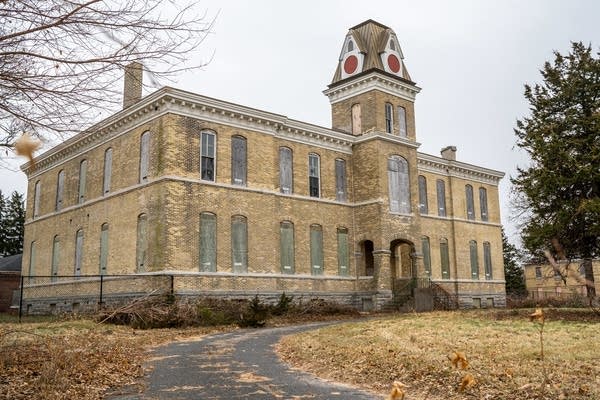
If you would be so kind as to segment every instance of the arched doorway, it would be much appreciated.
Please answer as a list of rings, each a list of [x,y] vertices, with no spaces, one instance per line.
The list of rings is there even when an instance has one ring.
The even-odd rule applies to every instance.
[[[365,276],[374,276],[374,258],[373,254],[374,246],[373,242],[370,240],[364,240],[359,245],[361,253],[360,266],[360,275]]]
[[[409,279],[417,277],[416,264],[414,257],[414,245],[413,243],[403,239],[398,239],[391,242],[390,246],[391,256],[390,262],[392,270],[392,275],[393,279]]]

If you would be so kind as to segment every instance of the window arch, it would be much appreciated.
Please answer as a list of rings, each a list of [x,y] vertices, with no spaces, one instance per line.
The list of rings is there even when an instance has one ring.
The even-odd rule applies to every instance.
[[[479,270],[478,255],[477,242],[473,240],[472,239],[469,243],[470,254],[471,274],[471,278],[474,279],[479,279]]]
[[[449,253],[448,240],[445,238],[440,238],[440,255],[441,265],[442,279],[450,279],[450,272]]]
[[[232,257],[232,272],[237,273],[247,273],[248,269],[248,251],[247,218],[241,215],[234,215],[231,220],[231,235]]]
[[[56,211],[60,211],[62,209],[63,203],[64,186],[65,180],[65,174],[64,170],[60,170],[57,176],[56,198],[55,209]]]
[[[323,233],[321,225],[315,224],[310,225],[310,245],[311,267],[311,275],[323,275],[324,268],[323,247]]]
[[[488,209],[487,196],[487,192],[486,188],[480,186],[479,190],[480,210],[481,216],[481,220],[484,221],[488,221]]]
[[[143,183],[147,182],[148,178],[149,163],[150,151],[150,132],[146,131],[141,135],[140,140],[140,151],[139,174],[139,183]]]
[[[82,229],[78,229],[76,233],[75,248],[74,271],[74,276],[80,276],[82,267],[83,253],[84,233]]]
[[[284,274],[294,274],[295,270],[295,261],[294,224],[290,221],[282,221],[280,224],[280,256],[281,272]]]
[[[147,241],[147,214],[143,213],[137,216],[137,224],[136,247],[136,272],[145,272],[147,265],[147,254],[148,250]]]
[[[350,52],[354,50],[354,44],[352,40],[349,40],[348,43],[347,47],[347,51]]]
[[[199,270],[202,272],[216,272],[216,243],[217,219],[215,214],[208,212],[202,212],[200,215],[200,233],[199,252],[200,252],[199,259]]]
[[[214,182],[216,179],[216,135],[213,131],[203,130],[201,133],[201,179]]]
[[[100,275],[104,275],[107,273],[108,255],[109,227],[109,223],[104,223],[101,225],[100,240],[100,252],[99,267],[99,271]]]
[[[466,207],[467,219],[472,220],[476,219],[475,218],[474,203],[473,193],[473,189],[472,185],[468,184],[465,187]]]
[[[320,155],[313,153],[309,153],[309,193],[310,197],[320,197]]]
[[[279,170],[280,192],[286,194],[291,194],[293,191],[293,153],[291,149],[287,147],[280,147],[279,152]]]
[[[409,169],[407,160],[399,156],[395,155],[388,158],[388,178],[389,190],[390,212],[405,213],[407,214],[411,212],[410,199],[410,190]]]
[[[104,160],[103,183],[103,194],[109,193],[111,188],[112,163],[113,153],[112,148],[107,148],[104,154]]]
[[[247,141],[245,137],[237,135],[231,137],[231,174],[232,184],[237,185],[245,186],[247,179]]]
[[[53,239],[52,255],[51,264],[51,281],[55,281],[58,274],[59,263],[60,259],[60,243],[59,236],[55,235]]]

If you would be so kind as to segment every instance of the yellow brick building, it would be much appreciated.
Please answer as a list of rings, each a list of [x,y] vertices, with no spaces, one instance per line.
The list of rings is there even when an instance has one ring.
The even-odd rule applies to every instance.
[[[524,274],[526,287],[530,297],[534,299],[557,298],[568,298],[574,296],[586,297],[589,295],[594,296],[600,292],[600,281],[596,278],[600,276],[600,260],[592,260],[588,263],[585,263],[580,260],[575,260],[570,262],[562,261],[558,263],[556,268],[548,263],[542,264],[529,264],[524,266]]]
[[[395,32],[371,19],[348,30],[333,80],[324,92],[332,106],[332,129],[173,88],[165,87],[141,99],[141,70],[131,67],[126,75],[124,109],[36,158],[35,165],[23,165],[29,179],[23,275],[68,276],[171,273],[178,276],[174,289],[179,293],[286,293],[324,296],[366,308],[382,308],[394,301],[394,294],[412,278],[430,278],[438,290],[445,290],[464,307],[505,304],[498,184],[504,173],[456,161],[456,147],[443,148],[441,157],[420,153],[415,130],[414,100],[420,89],[411,79]]]

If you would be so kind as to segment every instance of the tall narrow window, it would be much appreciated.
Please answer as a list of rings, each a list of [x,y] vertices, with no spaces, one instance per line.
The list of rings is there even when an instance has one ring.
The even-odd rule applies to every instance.
[[[87,164],[88,164],[87,160],[82,160],[80,163],[79,173],[78,196],[78,203],[80,204],[84,202],[85,200],[86,189],[87,171]]]
[[[440,251],[441,265],[442,279],[449,279],[450,277],[449,251],[448,241],[445,237],[440,240]]]
[[[428,210],[427,187],[427,181],[425,177],[425,176],[420,175],[418,178],[419,192],[419,210],[420,214],[428,214]]]
[[[247,219],[243,216],[232,216],[231,234],[232,248],[232,268],[234,273],[247,273],[248,269],[248,256],[247,233]]]
[[[215,134],[204,130],[201,134],[201,179],[209,181],[215,181]]]
[[[80,276],[81,272],[83,257],[83,252],[84,234],[82,229],[79,229],[76,233],[75,249],[74,272],[74,276]]]
[[[427,276],[431,276],[431,261],[430,244],[429,237],[423,235],[422,240],[422,246],[423,262],[425,271],[427,275]]]
[[[438,215],[441,216],[445,217],[446,215],[446,210],[445,187],[445,183],[443,180],[439,179],[436,181],[437,199],[438,211]]]
[[[348,237],[348,230],[345,228],[338,228],[337,232],[338,268],[338,274],[341,276],[349,276],[349,260]]]
[[[112,156],[113,152],[112,148],[108,148],[104,154],[104,162],[103,185],[103,195],[110,192],[111,185],[112,163]]]
[[[62,209],[63,201],[64,188],[65,174],[64,170],[62,170],[58,173],[57,177],[56,198],[55,209],[56,211],[60,211]]]
[[[99,271],[100,275],[106,275],[107,271],[108,257],[108,247],[109,231],[109,227],[108,223],[101,224],[100,243],[100,250]]]
[[[30,245],[29,269],[28,274],[30,278],[34,276],[35,276],[36,256],[36,242],[32,241]]]
[[[476,219],[475,218],[474,204],[473,191],[473,187],[468,184],[465,186],[466,204],[467,219],[472,220]]]
[[[323,264],[323,240],[322,227],[319,225],[310,225],[310,244],[311,266],[311,275],[322,275],[324,267]]]
[[[232,140],[232,150],[231,148],[232,156],[231,164],[232,174],[232,184],[237,185],[241,185],[245,186],[247,177],[247,142],[245,138],[240,136],[233,136],[231,140]]]
[[[490,243],[488,242],[484,242],[483,245],[484,259],[485,277],[488,281],[489,280],[493,279],[492,269],[491,248]]]
[[[293,160],[292,149],[285,147],[280,147],[279,152],[279,159],[280,189],[281,193],[287,194],[291,194],[293,191]]]
[[[318,155],[311,153],[309,156],[309,195],[312,197],[320,197],[320,159]]]
[[[336,159],[335,162],[336,184],[336,200],[341,201],[346,201],[347,197],[346,192],[347,188],[346,181],[346,164],[345,160],[341,159]]]
[[[38,179],[35,184],[34,189],[34,195],[33,214],[33,218],[39,217],[40,207],[41,187],[41,183]]]
[[[481,220],[484,221],[488,221],[488,212],[487,195],[487,191],[485,188],[481,187],[480,186],[479,191],[480,208],[481,216]]]
[[[148,178],[149,163],[150,141],[150,132],[146,130],[142,135],[140,139],[140,153],[139,176],[139,182],[143,183],[147,182]]]
[[[362,133],[362,124],[361,105],[357,103],[357,104],[352,105],[351,112],[352,134],[354,135],[358,135]]]
[[[470,252],[471,275],[472,280],[473,279],[479,279],[479,270],[478,255],[477,242],[472,240],[469,242]]]
[[[200,242],[199,247],[200,251],[199,264],[200,262],[199,269],[202,272],[216,272],[216,215],[212,213],[204,212],[200,214]]]
[[[52,281],[55,281],[58,274],[59,263],[60,257],[60,244],[59,237],[60,236],[56,235],[53,240],[52,254],[51,267],[51,276]]]
[[[136,272],[145,272],[147,265],[147,253],[148,249],[147,242],[147,214],[140,214],[137,219],[137,225],[136,248]]]
[[[407,129],[406,116],[406,112],[405,108],[400,106],[399,108],[398,106],[398,115],[399,131],[399,135],[403,137],[407,137]]]
[[[284,221],[280,223],[280,250],[281,272],[284,274],[292,274],[295,272],[294,253],[294,226],[292,222],[288,221]]]
[[[388,180],[389,190],[390,212],[406,213],[407,214],[411,212],[410,203],[410,187],[408,167],[408,162],[403,158],[399,156],[393,156],[388,159]]]
[[[387,133],[393,133],[393,106],[389,103],[385,103],[385,128]]]

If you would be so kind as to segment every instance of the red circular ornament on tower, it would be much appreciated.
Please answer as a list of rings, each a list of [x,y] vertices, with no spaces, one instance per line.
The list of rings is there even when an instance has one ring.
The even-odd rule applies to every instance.
[[[387,60],[388,66],[392,72],[397,73],[400,71],[400,62],[398,58],[393,54],[389,54]]]
[[[351,74],[355,72],[358,65],[358,60],[356,56],[355,55],[351,55],[346,58],[346,59],[344,63],[344,72],[347,74]]]

